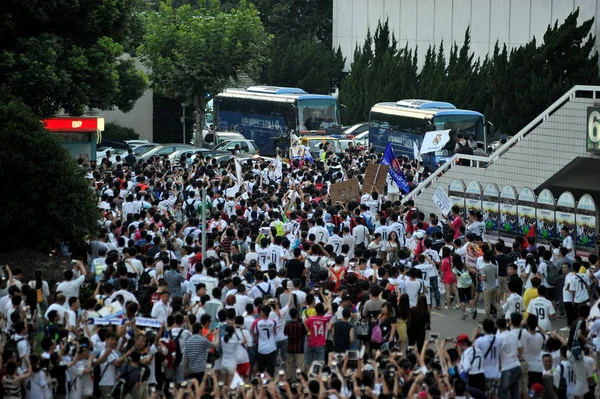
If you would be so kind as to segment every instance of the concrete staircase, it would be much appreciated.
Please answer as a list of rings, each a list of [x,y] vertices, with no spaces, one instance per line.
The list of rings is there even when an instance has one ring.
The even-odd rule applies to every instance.
[[[466,186],[472,181],[478,181],[483,188],[488,183],[495,183],[501,188],[506,185],[512,185],[518,193],[524,187],[535,189],[577,157],[583,157],[600,159],[600,156],[586,152],[587,122],[587,110],[589,106],[600,105],[600,86],[575,86],[508,141],[488,157],[482,157],[461,155],[460,159],[471,159],[471,166],[462,166],[457,164],[458,154],[449,160],[402,200],[403,204],[410,199],[414,199],[416,206],[426,214],[431,212],[439,214],[439,210],[431,199],[437,187],[442,187],[447,193],[450,182],[460,178]],[[477,167],[478,163],[486,167]]]

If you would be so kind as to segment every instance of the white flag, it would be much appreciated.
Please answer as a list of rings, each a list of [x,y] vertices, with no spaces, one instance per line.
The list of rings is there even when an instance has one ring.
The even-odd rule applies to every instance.
[[[422,161],[421,153],[419,151],[417,146],[417,142],[415,141],[413,141],[413,145],[414,159],[418,161]]]
[[[420,154],[424,154],[441,150],[450,140],[449,130],[442,130],[438,131],[431,131],[426,133],[423,140],[420,151]]]
[[[282,161],[279,155],[277,155],[275,162],[275,166],[274,175],[276,179],[281,179],[283,175],[282,170]]]
[[[242,167],[240,162],[238,158],[234,156],[234,160],[236,173],[237,184],[242,184],[243,180],[242,173]]]

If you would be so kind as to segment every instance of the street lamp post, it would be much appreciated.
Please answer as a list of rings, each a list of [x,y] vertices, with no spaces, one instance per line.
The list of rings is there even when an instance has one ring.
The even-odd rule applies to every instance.
[[[186,104],[182,103],[182,116],[181,121],[183,125],[183,144],[186,144],[186,130],[185,111],[185,105]]]

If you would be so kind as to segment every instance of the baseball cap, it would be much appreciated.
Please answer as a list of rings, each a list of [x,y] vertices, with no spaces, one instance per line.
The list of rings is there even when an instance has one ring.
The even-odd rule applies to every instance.
[[[529,392],[529,397],[532,398],[540,398],[544,390],[542,385],[540,383],[536,383],[532,385]]]
[[[459,343],[470,340],[469,339],[469,336],[466,334],[461,334],[457,337],[456,342]]]
[[[331,222],[331,220],[332,218],[330,214],[326,214],[324,217],[324,221],[327,222]]]
[[[417,232],[415,235],[416,238],[421,239],[422,239],[424,235],[423,234],[422,232]]]

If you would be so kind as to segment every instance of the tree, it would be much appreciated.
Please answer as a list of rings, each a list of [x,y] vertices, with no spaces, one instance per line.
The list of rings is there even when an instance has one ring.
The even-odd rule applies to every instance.
[[[159,11],[148,14],[143,44],[139,47],[142,62],[152,71],[150,75],[152,88],[162,95],[195,106],[197,125],[201,129],[207,101],[227,87],[241,72],[257,78],[260,64],[264,62],[270,38],[265,32],[255,7],[241,0],[238,8],[224,13],[216,2],[204,1],[195,9],[188,5],[175,8],[171,3],[161,3]]]
[[[102,134],[104,138],[107,138],[121,140],[132,140],[139,139],[139,134],[132,128],[121,126],[120,124],[111,122],[105,125],[105,129]]]
[[[0,139],[3,144],[0,148],[0,178],[5,188],[14,188],[0,197],[0,205],[5,211],[0,214],[0,252],[24,248],[37,249],[46,251],[57,246],[61,241],[80,238],[97,230],[100,216],[93,192],[84,176],[86,172],[76,164],[55,135],[45,130],[38,117],[18,99],[4,93],[0,98]]]
[[[61,110],[72,115],[80,115],[90,108],[110,109],[116,106],[123,111],[131,110],[135,102],[142,94],[147,84],[144,73],[136,69],[133,62],[123,58],[123,43],[127,41],[135,0],[114,0],[109,2],[88,0],[73,1],[67,0],[39,1],[34,4],[28,1],[8,0],[2,9],[0,29],[0,85],[6,93],[18,96],[40,116],[52,116]]]
[[[308,36],[296,42],[290,42],[285,39],[274,40],[271,50],[271,61],[260,79],[270,85],[299,87],[310,93],[319,94],[330,94],[338,87],[342,80],[345,61],[339,48],[334,52],[318,41],[312,36]]]

